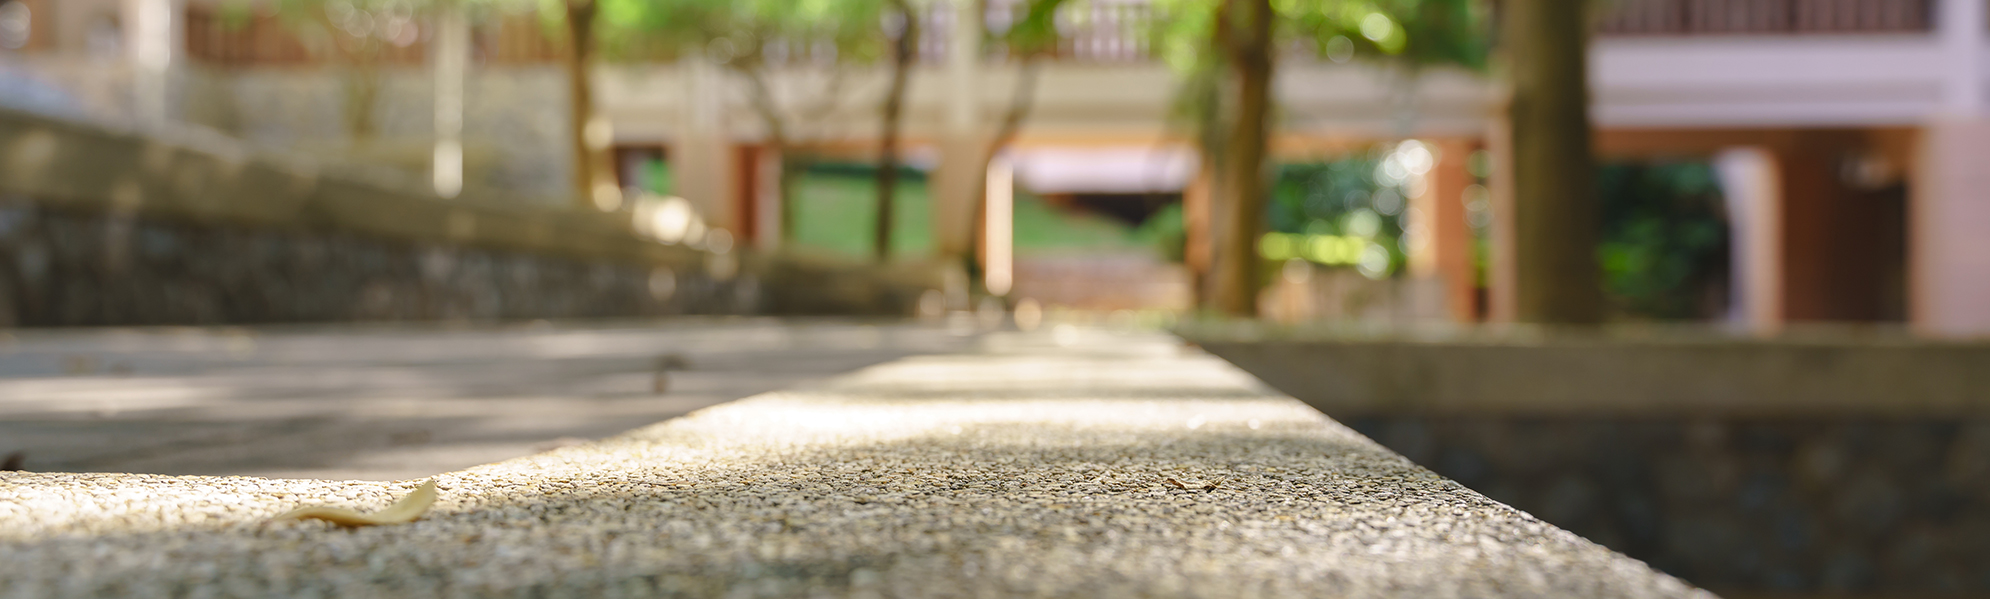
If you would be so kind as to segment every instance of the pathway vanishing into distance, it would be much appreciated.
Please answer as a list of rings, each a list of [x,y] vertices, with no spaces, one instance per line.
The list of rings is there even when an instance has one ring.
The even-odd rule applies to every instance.
[[[0,473],[0,577],[16,597],[187,596],[883,597],[1708,597],[1685,584],[1428,472],[1232,367],[1166,336],[1064,328],[1050,334],[983,335],[972,350],[898,360],[824,382],[727,403],[602,440],[439,475],[440,499],[425,517],[412,523],[342,531],[320,522],[267,522],[271,516],[305,504],[377,511],[419,483],[120,474]],[[619,381],[601,372],[581,380]]]
[[[612,435],[719,403],[801,384],[910,355],[961,350],[973,342],[973,326],[887,322],[714,318],[710,319],[460,327],[405,325],[207,329],[185,328],[0,331],[0,457],[20,451],[26,470],[245,475],[303,478],[395,480],[423,477]]]

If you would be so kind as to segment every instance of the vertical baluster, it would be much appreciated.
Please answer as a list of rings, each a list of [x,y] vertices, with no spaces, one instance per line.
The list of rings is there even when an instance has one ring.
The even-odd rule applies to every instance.
[[[1112,43],[1112,33],[1110,26],[1113,4],[1112,0],[1100,0],[1094,4],[1094,19],[1091,25],[1093,31],[1095,43],[1095,56],[1094,60],[1104,62],[1111,61]]]
[[[1086,62],[1099,62],[1104,52],[1104,40],[1099,24],[1105,9],[1102,1],[1096,0],[1087,4],[1086,17],[1082,22],[1081,27],[1085,34],[1086,46]]]
[[[1102,8],[1099,2],[1090,2],[1086,7],[1086,17],[1079,26],[1084,33],[1085,45],[1085,61],[1096,62],[1099,58],[1101,46],[1101,42],[1097,25]]]
[[[1109,12],[1110,16],[1110,22],[1106,24],[1111,41],[1109,45],[1112,61],[1121,62],[1126,60],[1125,43],[1124,15],[1130,5],[1116,2],[1111,4]]]
[[[1135,34],[1139,49],[1137,59],[1145,60],[1154,58],[1151,36],[1146,33],[1152,30],[1153,19],[1151,5],[1142,4]]]

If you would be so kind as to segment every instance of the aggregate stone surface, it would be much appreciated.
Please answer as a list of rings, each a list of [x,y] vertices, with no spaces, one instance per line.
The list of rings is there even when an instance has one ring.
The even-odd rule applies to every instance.
[[[237,328],[45,329],[0,332],[0,457],[20,455],[25,470],[394,481],[467,468],[620,433],[720,403],[819,380],[910,355],[959,352],[972,346],[976,328],[969,322],[677,317],[672,319],[431,325],[356,325]]]
[[[1261,597],[1707,597],[1704,592],[1430,473],[1219,361],[1164,338],[1061,329],[1054,335],[992,335],[979,353],[905,359],[816,385],[720,405],[608,439],[442,475],[440,499],[428,516],[412,524],[349,530],[313,522],[263,525],[268,516],[308,503],[378,510],[419,483],[109,474],[0,473],[0,597],[160,596]]]

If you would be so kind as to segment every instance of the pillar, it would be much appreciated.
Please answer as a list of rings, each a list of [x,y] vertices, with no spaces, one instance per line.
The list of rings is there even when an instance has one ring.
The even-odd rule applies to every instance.
[[[751,242],[751,246],[762,251],[774,251],[780,247],[786,224],[783,220],[781,201],[781,181],[784,158],[778,149],[769,144],[759,145],[753,161],[741,167],[750,170],[751,192],[740,198],[743,208],[740,212],[743,238]]]
[[[1490,164],[1487,184],[1493,219],[1488,228],[1489,245],[1487,309],[1487,321],[1497,323],[1512,323],[1518,320],[1516,292],[1518,277],[1514,256],[1514,240],[1516,233],[1511,215],[1514,209],[1515,190],[1511,175],[1513,157],[1509,121],[1495,117],[1489,122],[1485,136]],[[1507,109],[1502,105],[1494,114],[1504,114]]]
[[[669,152],[676,195],[687,199],[708,225],[734,231],[740,230],[734,221],[737,211],[733,203],[737,194],[736,150],[725,123],[727,117],[724,103],[726,79],[718,66],[700,55],[681,59],[679,66],[685,94],[676,135]]]
[[[1983,79],[1986,18],[1984,0],[1937,0],[1935,8],[1937,34],[1943,49],[1945,83],[1943,91],[1943,111],[1948,117],[1967,119],[1982,117],[1986,92]]]
[[[971,255],[976,219],[975,208],[982,196],[988,158],[981,119],[978,87],[981,65],[981,13],[974,9],[981,3],[971,0],[954,0],[947,4],[953,19],[946,33],[947,49],[945,68],[944,120],[941,130],[941,163],[934,182],[933,197],[934,232],[937,250],[944,259],[953,259]]]
[[[1909,318],[1914,329],[1923,334],[1947,337],[1990,336],[1990,171],[1984,157],[1990,156],[1990,118],[1944,118],[1928,125],[1921,137],[1909,202]]]
[[[1007,160],[999,157],[989,162],[986,178],[985,211],[981,219],[984,224],[983,261],[984,287],[990,294],[998,296],[1006,295],[1013,287],[1014,279],[1013,196],[1013,167]]]
[[[463,149],[465,80],[471,52],[469,26],[459,2],[448,1],[439,3],[431,49],[432,53],[435,142],[432,157],[432,185],[437,195],[452,199],[462,191],[465,179]]]
[[[1990,229],[1990,168],[1985,168],[1984,157],[1990,155],[1990,119],[1985,118],[1983,65],[1985,10],[1983,0],[1938,0],[1937,34],[1944,49],[1946,81],[1942,112],[1925,126],[1916,152],[1909,209],[1909,320],[1916,331],[1933,337],[1990,336]]]
[[[1726,205],[1730,226],[1730,309],[1728,320],[1731,326],[1759,334],[1773,334],[1783,325],[1782,236],[1783,192],[1780,171],[1773,151],[1760,147],[1736,147],[1716,153],[1713,163]]]
[[[1448,140],[1427,145],[1436,157],[1432,168],[1423,175],[1422,193],[1410,199],[1412,218],[1410,225],[1416,232],[1409,260],[1409,272],[1414,277],[1438,281],[1442,314],[1453,322],[1470,322],[1476,319],[1475,296],[1476,291],[1475,240],[1466,216],[1465,189],[1474,183],[1467,164],[1474,145],[1465,140]]]
[[[152,126],[161,126],[176,119],[180,74],[185,62],[185,0],[124,0],[123,9],[127,52],[132,65],[134,112],[139,122]]]
[[[1212,248],[1211,235],[1213,230],[1211,196],[1214,174],[1214,161],[1198,155],[1196,173],[1183,190],[1184,264],[1189,273],[1195,308],[1202,308],[1208,306],[1209,286],[1208,276],[1212,260]]]

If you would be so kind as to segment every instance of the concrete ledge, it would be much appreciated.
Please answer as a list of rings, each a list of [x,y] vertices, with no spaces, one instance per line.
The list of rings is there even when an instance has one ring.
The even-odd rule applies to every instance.
[[[1990,416],[1990,342],[1929,341],[1904,336],[1824,329],[1770,339],[1729,336],[1710,331],[1667,329],[1616,329],[1593,334],[1532,329],[1442,330],[1327,328],[1306,329],[1238,324],[1202,323],[1183,326],[1179,334],[1336,418],[1380,414],[1472,415],[1822,416],[1843,415]]]
[[[597,443],[442,475],[440,500],[432,514],[412,524],[348,531],[310,524],[258,526],[263,519],[302,503],[379,509],[415,483],[0,472],[0,576],[17,595],[47,597],[122,595],[159,589],[200,596],[581,596],[816,597],[1710,597],[1702,591],[1441,478],[1288,398],[1264,392],[1247,375],[1162,337],[1067,334],[998,337],[980,354],[917,358],[869,369],[821,387],[769,394],[716,407]]]

